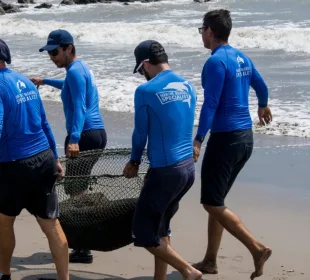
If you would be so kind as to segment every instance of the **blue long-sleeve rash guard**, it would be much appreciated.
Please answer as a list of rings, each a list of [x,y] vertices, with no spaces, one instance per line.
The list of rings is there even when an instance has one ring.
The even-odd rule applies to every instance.
[[[202,141],[209,130],[212,132],[224,132],[250,129],[252,126],[252,122],[249,109],[249,91],[251,86],[254,89],[258,98],[258,103],[259,107],[266,107],[268,103],[268,89],[263,79],[252,62],[247,56],[237,49],[233,48],[229,45],[218,47],[212,51],[211,55],[204,65],[201,77],[202,85],[204,92],[204,100],[200,115],[199,123],[196,138]]]
[[[70,143],[78,143],[82,132],[88,130],[104,129],[104,122],[100,112],[98,91],[93,73],[87,65],[82,60],[75,60],[68,66],[65,80],[44,79],[44,84],[52,86],[61,90],[61,98],[63,103],[63,107],[66,120],[66,126],[67,134],[70,135]]]
[[[56,158],[58,157],[55,140],[49,124],[47,120],[44,108],[37,89],[31,81],[21,74],[6,68],[0,70],[0,162],[8,162],[29,157],[51,148]]]
[[[193,156],[193,145],[192,134],[193,130],[196,101],[196,94],[195,89],[192,84],[171,70],[167,70],[160,73],[150,81],[141,85],[136,89],[134,102],[135,108],[135,126],[132,138],[132,150],[131,159],[135,161],[141,160],[141,157],[146,144],[148,141],[148,157],[152,168],[168,166]]]

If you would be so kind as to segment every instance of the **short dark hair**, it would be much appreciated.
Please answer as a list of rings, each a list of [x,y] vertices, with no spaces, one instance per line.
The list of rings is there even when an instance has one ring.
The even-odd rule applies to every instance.
[[[65,51],[68,47],[70,45],[72,46],[72,51],[71,52],[74,57],[76,54],[76,49],[74,45],[69,44],[61,44],[60,47]]]
[[[152,55],[149,60],[149,63],[153,65],[164,64],[164,63],[168,63],[168,57],[166,53],[156,56],[154,56]]]
[[[230,14],[230,11],[223,9],[218,9],[206,13],[204,16],[203,21],[203,26],[206,27],[210,27],[213,32],[214,36],[217,40],[226,41],[228,41],[232,27],[232,22]]]
[[[164,64],[164,63],[168,63],[168,56],[165,51],[158,51],[159,48],[160,50],[161,44],[160,46],[157,42],[153,42],[151,46],[151,54],[149,58],[149,63],[153,65]]]

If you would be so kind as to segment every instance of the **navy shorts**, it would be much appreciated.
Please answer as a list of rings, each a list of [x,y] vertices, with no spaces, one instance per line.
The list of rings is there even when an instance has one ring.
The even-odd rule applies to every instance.
[[[59,214],[59,210],[57,194],[55,188],[55,184],[57,177],[57,167],[55,157],[52,151],[49,149],[28,158],[9,162],[0,163],[0,213],[1,213],[7,216],[18,216],[23,209],[25,209],[33,215],[37,216],[43,219],[51,219],[58,218]]]
[[[148,172],[146,182],[142,190],[136,206],[132,228],[134,243],[135,246],[148,248],[152,247],[156,247],[160,245],[160,238],[165,237],[170,235],[170,221],[178,210],[180,201],[194,183],[195,177],[195,168],[193,159],[189,158],[171,166],[158,168],[151,168]]]
[[[224,206],[226,197],[238,175],[248,160],[251,156],[253,148],[253,134],[252,130],[244,130],[240,131],[212,133],[208,141],[202,164],[201,173],[201,203],[205,205],[216,206]]]
[[[79,142],[79,146],[80,152],[91,150],[102,149],[106,148],[107,141],[107,137],[105,129],[101,129],[97,130],[90,130],[82,132]],[[92,170],[94,166],[99,159],[100,155],[96,156],[92,156],[91,158],[86,157],[76,158],[67,162],[65,176],[86,176],[91,175]],[[73,185],[67,182],[64,182],[65,193],[72,196],[80,193],[88,189],[89,181],[87,177],[78,185]],[[69,136],[67,136],[65,140],[65,154],[69,143]]]

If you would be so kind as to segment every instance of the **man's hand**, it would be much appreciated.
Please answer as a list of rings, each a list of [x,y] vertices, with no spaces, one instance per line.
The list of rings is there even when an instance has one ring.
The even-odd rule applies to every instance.
[[[56,162],[57,166],[57,170],[58,174],[57,179],[59,182],[62,178],[62,166],[58,158]]]
[[[147,181],[147,173],[144,177],[143,184],[145,185]]]
[[[38,89],[40,85],[44,85],[44,80],[41,78],[33,78],[29,79],[37,86]]]
[[[137,177],[139,168],[139,165],[134,165],[130,162],[128,162],[125,167],[123,171],[123,173],[125,177],[126,178],[130,179],[131,178]]]
[[[79,144],[75,143],[69,143],[67,147],[67,157],[72,158],[74,158],[78,156],[79,154]]]
[[[270,109],[269,106],[265,106],[267,107],[261,108],[259,106],[258,111],[258,116],[260,124],[261,125],[263,126],[270,123],[272,120],[272,114]]]
[[[194,162],[197,162],[200,154],[201,144],[200,142],[195,140],[194,143],[194,147],[193,154]]]

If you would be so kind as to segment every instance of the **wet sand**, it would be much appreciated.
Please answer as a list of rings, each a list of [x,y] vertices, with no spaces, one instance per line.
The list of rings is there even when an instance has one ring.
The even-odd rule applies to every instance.
[[[310,140],[297,138],[270,136],[256,134],[254,151],[252,157],[236,181],[226,202],[228,207],[240,216],[251,232],[265,244],[273,249],[273,254],[266,264],[264,275],[256,279],[275,280],[289,280],[310,279],[310,248],[309,244],[310,226],[309,220],[310,206],[310,189],[307,176],[310,164]],[[201,164],[201,158],[197,165],[197,174],[195,184],[182,201],[178,212],[172,222],[172,246],[186,259],[191,263],[200,261],[205,252],[207,241],[207,214],[199,203],[200,197],[200,180],[199,175]],[[113,278],[138,279],[152,279],[154,265],[152,256],[143,249],[130,246],[111,252],[94,252],[94,263],[89,265],[79,264],[69,264],[72,271],[72,279],[102,279]],[[23,212],[18,218],[15,226],[17,242],[12,265],[13,272],[12,276],[14,280],[46,278],[49,274],[40,270],[53,268],[51,257],[46,239],[33,218],[27,212]],[[215,275],[204,275],[202,279],[219,280],[236,280],[249,279],[254,267],[250,254],[243,245],[225,231],[218,260],[219,274]],[[103,111],[108,137],[108,146],[130,146],[133,116],[129,114]],[[45,102],[46,111],[59,148],[59,153],[63,155],[63,142],[65,135],[63,112],[60,103]],[[169,266],[168,280],[182,279],[181,275]]]

